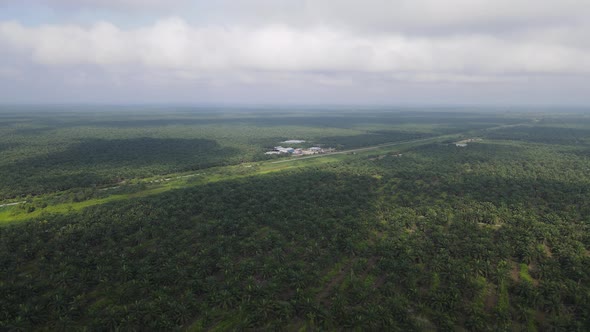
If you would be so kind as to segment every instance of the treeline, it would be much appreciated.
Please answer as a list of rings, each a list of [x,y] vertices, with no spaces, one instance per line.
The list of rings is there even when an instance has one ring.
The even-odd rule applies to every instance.
[[[541,143],[548,144],[575,145],[586,145],[590,144],[589,138],[590,136],[590,129],[583,127],[582,128],[572,126],[576,123],[565,124],[561,123],[554,123],[550,124],[533,126],[529,125],[512,128],[507,128],[491,131],[487,133],[486,137],[493,139],[514,140],[518,140]]]

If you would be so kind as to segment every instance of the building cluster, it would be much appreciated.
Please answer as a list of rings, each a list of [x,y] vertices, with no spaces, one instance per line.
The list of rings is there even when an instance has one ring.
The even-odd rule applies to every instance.
[[[304,155],[308,155],[319,154],[329,152],[333,150],[331,149],[326,150],[320,147],[311,147],[307,149],[287,147],[277,146],[272,150],[265,153],[265,154],[270,155],[277,154],[281,154]]]
[[[454,143],[456,147],[467,147],[467,143],[478,142],[482,140],[481,138],[469,138],[471,139],[467,139],[459,141]]]

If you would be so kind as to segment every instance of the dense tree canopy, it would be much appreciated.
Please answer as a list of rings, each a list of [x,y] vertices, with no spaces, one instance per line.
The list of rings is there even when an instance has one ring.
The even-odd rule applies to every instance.
[[[584,331],[590,328],[590,170],[590,158],[579,152],[589,148],[582,139],[575,143],[558,138],[552,126],[539,125],[530,140],[531,128],[518,126],[479,131],[477,123],[490,122],[489,128],[503,124],[501,118],[488,121],[466,116],[464,132],[484,138],[461,148],[443,141],[372,153],[349,155],[340,160],[272,173],[225,178],[142,197],[131,195],[126,199],[6,225],[0,228],[0,329],[13,330],[47,329],[202,330],[268,329],[446,330],[494,331],[499,330],[555,330]],[[122,150],[111,155],[120,164],[141,162],[150,167],[185,153],[184,149],[225,149],[221,144],[189,140],[161,146],[147,138],[127,141],[89,141],[95,153],[66,152],[48,157],[46,165],[97,165],[110,169],[102,147],[116,144]],[[95,198],[98,192],[90,191],[79,200]],[[141,157],[147,150],[159,151],[157,155]],[[145,188],[119,189],[133,193]],[[150,147],[136,149],[138,142]]]

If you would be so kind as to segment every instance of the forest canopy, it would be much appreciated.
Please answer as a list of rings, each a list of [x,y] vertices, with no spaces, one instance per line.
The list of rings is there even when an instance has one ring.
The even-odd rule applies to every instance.
[[[590,117],[566,114],[369,110],[361,114],[334,111],[270,113],[184,111],[150,113],[140,121],[133,113],[0,113],[0,196],[0,317],[0,330],[271,330],[464,330],[477,331],[516,330],[589,330],[590,318]],[[298,160],[288,156],[264,156],[264,151],[287,139],[303,139],[307,143],[333,147],[343,153]]]

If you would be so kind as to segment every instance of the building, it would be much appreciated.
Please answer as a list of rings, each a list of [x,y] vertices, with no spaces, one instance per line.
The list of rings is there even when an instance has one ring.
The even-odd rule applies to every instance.
[[[285,147],[280,146],[276,146],[275,148],[274,146],[274,151],[278,151],[280,153],[285,153],[285,154],[289,153],[293,153],[295,150],[294,148],[290,147],[285,148]]]
[[[268,155],[281,154],[306,155],[329,153],[335,151],[335,149],[331,148],[324,149],[320,147],[312,147],[308,149],[288,147],[279,146],[275,146],[272,151],[264,153]]]

